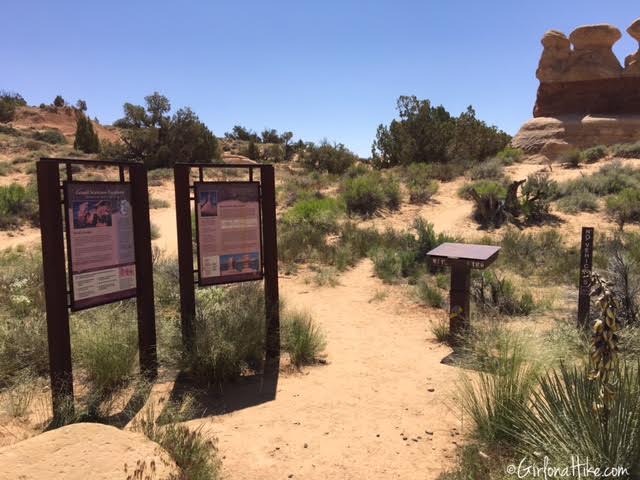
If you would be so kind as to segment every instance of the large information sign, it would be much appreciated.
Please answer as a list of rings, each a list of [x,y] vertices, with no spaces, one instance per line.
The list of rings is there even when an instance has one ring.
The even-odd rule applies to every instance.
[[[195,186],[199,282],[200,286],[263,279],[262,264],[261,217],[259,182],[195,182]]]
[[[136,296],[136,283],[135,260],[131,198],[131,184],[120,182],[65,182],[65,206],[71,292],[71,310],[79,310]]]

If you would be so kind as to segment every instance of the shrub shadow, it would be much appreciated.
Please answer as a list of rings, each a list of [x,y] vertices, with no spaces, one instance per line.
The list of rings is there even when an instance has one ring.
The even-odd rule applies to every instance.
[[[279,376],[279,361],[275,367],[266,368],[264,372],[240,377],[229,382],[208,386],[204,386],[183,372],[178,375],[170,395],[168,404],[180,404],[188,395],[195,400],[196,407],[188,420],[221,415],[260,405],[275,400],[276,396]]]

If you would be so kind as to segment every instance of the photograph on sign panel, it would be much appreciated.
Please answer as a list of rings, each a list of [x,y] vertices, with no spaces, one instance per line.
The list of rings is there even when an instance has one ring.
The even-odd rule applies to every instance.
[[[68,227],[71,267],[71,279],[73,294],[73,307],[79,309],[133,296],[135,292],[135,266],[133,236],[133,228],[130,185],[122,183],[98,182],[72,182],[67,184]]]
[[[254,253],[224,255],[220,257],[220,266],[221,274],[247,273],[256,272],[259,270],[259,252],[252,252]]]
[[[113,210],[111,200],[104,200],[88,202],[89,201],[75,202],[73,204],[73,219],[74,229],[90,228],[108,226],[112,226],[112,218],[111,214]]]
[[[217,283],[222,282],[226,276],[231,281],[237,280],[239,275],[244,277],[253,274],[258,277],[261,271],[260,210],[258,185],[254,183],[220,183],[211,182],[196,184],[196,197],[198,201],[198,245],[201,280],[212,279]]]
[[[217,209],[218,202],[217,199],[217,192],[213,191],[211,192],[200,192],[198,197],[199,203],[199,212],[202,217],[218,216]]]

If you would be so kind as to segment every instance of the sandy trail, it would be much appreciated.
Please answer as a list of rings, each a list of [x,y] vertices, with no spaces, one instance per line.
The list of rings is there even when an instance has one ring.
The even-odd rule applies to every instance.
[[[453,396],[459,370],[439,363],[450,353],[449,348],[436,343],[428,331],[428,316],[437,314],[414,304],[393,287],[385,287],[372,274],[372,264],[367,260],[341,277],[339,286],[318,288],[307,285],[299,278],[282,279],[281,287],[288,306],[309,311],[321,326],[327,337],[328,364],[307,369],[303,373],[281,374],[276,400],[217,417],[190,422],[193,427],[201,425],[218,437],[224,468],[229,478],[253,480],[287,478],[322,479],[434,479],[452,462],[460,424],[460,415]],[[375,292],[386,288],[389,294],[384,301],[370,301]]]

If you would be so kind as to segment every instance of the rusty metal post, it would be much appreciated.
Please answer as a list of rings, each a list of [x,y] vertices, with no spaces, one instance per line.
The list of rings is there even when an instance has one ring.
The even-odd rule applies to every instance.
[[[129,167],[132,194],[134,239],[136,270],[137,306],[140,368],[144,376],[148,378],[156,378],[158,369],[154,300],[153,279],[153,265],[151,243],[151,232],[149,214],[149,204],[147,174],[144,164],[134,164]]]
[[[280,349],[279,289],[278,284],[278,261],[276,221],[275,180],[274,169],[272,165],[264,165],[260,167],[261,173],[262,203],[264,265],[266,324],[266,369],[279,369]]]
[[[469,328],[470,320],[470,268],[466,263],[454,261],[451,266],[450,305],[450,327],[449,329],[451,341],[455,343],[460,336]]]
[[[189,180],[190,166],[175,164],[174,169],[174,179],[178,250],[179,278],[181,317],[182,340],[186,350],[191,351],[195,332],[193,322],[195,315],[195,294],[193,260],[193,240]]]
[[[65,252],[62,211],[60,193],[60,177],[58,163],[38,161],[37,166],[37,179],[43,267],[50,372],[54,418],[60,418],[64,413],[73,413],[73,382],[67,290],[67,283],[64,252]]]

